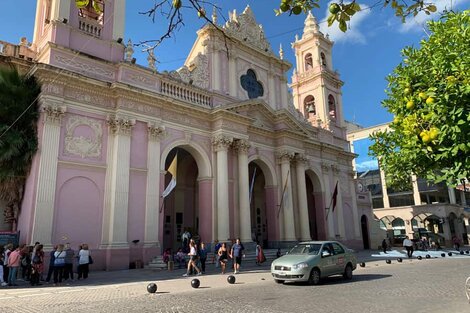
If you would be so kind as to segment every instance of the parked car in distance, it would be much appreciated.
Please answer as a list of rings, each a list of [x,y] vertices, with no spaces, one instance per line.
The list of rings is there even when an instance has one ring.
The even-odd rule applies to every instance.
[[[340,243],[335,241],[312,241],[308,242],[301,242],[296,245],[285,255],[274,260],[271,265],[271,273],[276,283],[293,282],[308,282],[313,285],[319,284],[322,278],[334,275],[342,274],[345,279],[352,280],[353,272],[357,266],[357,261],[353,250],[349,249]]]

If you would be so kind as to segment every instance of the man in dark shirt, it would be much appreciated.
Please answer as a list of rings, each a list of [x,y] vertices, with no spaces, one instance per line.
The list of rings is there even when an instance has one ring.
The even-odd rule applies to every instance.
[[[240,267],[242,259],[242,256],[244,256],[244,252],[243,254],[244,249],[243,245],[241,243],[239,238],[237,238],[236,241],[236,243],[232,246],[230,255],[233,259],[234,265],[234,274],[238,274],[239,272]]]

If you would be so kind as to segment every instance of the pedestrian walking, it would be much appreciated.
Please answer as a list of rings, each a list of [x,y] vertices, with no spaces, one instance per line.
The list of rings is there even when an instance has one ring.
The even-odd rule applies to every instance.
[[[212,262],[214,263],[215,261],[215,266],[216,268],[220,266],[220,262],[219,253],[218,253],[221,246],[221,245],[218,240],[215,240],[214,243],[215,244],[214,249],[214,254]]]
[[[413,243],[409,238],[409,236],[406,236],[405,240],[403,241],[403,245],[405,248],[406,249],[408,258],[411,258],[413,253]]]
[[[204,242],[201,242],[199,252],[199,258],[201,266],[201,270],[204,275],[206,269],[207,251]]]
[[[242,261],[242,257],[244,257],[244,247],[241,243],[239,238],[237,238],[235,243],[232,246],[230,253],[230,257],[233,258],[234,266],[234,274],[238,274],[240,270],[240,266]]]
[[[384,254],[388,253],[386,252],[387,250],[387,243],[386,239],[383,239],[382,244],[381,244]]]
[[[229,256],[226,243],[222,243],[221,246],[218,251],[219,260],[222,272],[220,273],[225,274],[226,266],[226,265],[228,262],[228,258]]]
[[[262,247],[261,247],[258,242],[256,245],[256,263],[257,265],[261,265],[262,263],[266,261],[266,258],[263,251]]]
[[[452,239],[455,250],[459,251],[460,249],[460,240],[455,234]]]
[[[187,272],[182,276],[189,276],[190,273],[192,269],[195,269],[197,271],[197,275],[201,275],[202,274],[200,270],[197,266],[196,264],[197,260],[197,249],[195,241],[192,238],[189,242],[189,250],[190,250],[188,254],[189,256],[189,260],[187,268]]]

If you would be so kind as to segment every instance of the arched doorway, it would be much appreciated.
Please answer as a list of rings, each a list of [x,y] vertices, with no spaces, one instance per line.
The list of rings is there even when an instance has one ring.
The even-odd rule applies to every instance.
[[[249,193],[250,197],[251,227],[252,240],[257,242],[265,248],[268,246],[268,224],[266,210],[265,177],[262,170],[255,162],[251,162],[249,165],[250,192]]]
[[[325,225],[319,222],[325,220],[323,215],[324,211],[320,208],[324,207],[323,200],[323,196],[321,184],[319,179],[316,173],[311,170],[307,170],[305,174],[308,211],[310,232],[310,237],[314,240],[323,240],[327,238]]]
[[[363,244],[363,248],[366,249],[370,249],[369,233],[368,228],[368,220],[366,215],[362,215],[361,220],[361,225]]]
[[[177,156],[177,171],[176,186],[170,194],[164,199],[163,222],[163,249],[171,248],[175,251],[182,246],[182,240],[181,236],[184,231],[188,230],[194,239],[198,240],[200,236],[199,233],[200,228],[199,221],[199,188],[197,180],[198,176],[198,167],[195,159],[188,151],[180,147],[172,149],[165,159],[165,168],[168,169],[175,156]],[[171,179],[171,174],[165,175],[165,186],[168,186]]]
[[[414,216],[412,220],[411,219],[415,239],[421,239],[426,238],[428,241],[430,246],[445,246],[445,239],[443,235],[443,219],[431,213],[421,213]]]

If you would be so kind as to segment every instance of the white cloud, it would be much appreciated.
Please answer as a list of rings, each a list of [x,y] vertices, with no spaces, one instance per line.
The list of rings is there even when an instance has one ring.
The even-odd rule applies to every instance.
[[[425,22],[429,20],[434,18],[439,17],[443,10],[448,10],[455,9],[459,6],[467,2],[470,2],[470,0],[435,0],[434,3],[437,9],[437,11],[428,15],[421,11],[417,16],[408,18],[406,23],[400,25],[399,30],[402,33],[414,31],[422,31],[423,27],[427,25]]]
[[[363,172],[369,170],[374,170],[378,169],[378,164],[377,160],[370,160],[359,163],[356,163],[356,171],[359,172]]]
[[[344,34],[338,27],[338,23],[336,22],[329,28],[326,19],[329,15],[328,7],[330,3],[335,1],[330,1],[326,7],[326,18],[320,22],[320,29],[324,34],[328,34],[330,37],[330,39],[336,42],[349,42],[353,43],[366,44],[366,39],[363,33],[359,30],[360,26],[363,22],[370,14],[372,10],[366,9],[358,12],[352,17],[350,22],[348,22],[348,29]],[[365,8],[367,5],[360,4],[361,8]],[[345,5],[349,2],[344,2]]]

